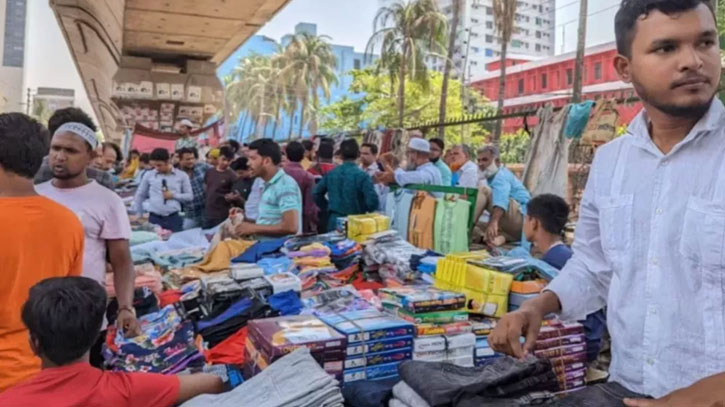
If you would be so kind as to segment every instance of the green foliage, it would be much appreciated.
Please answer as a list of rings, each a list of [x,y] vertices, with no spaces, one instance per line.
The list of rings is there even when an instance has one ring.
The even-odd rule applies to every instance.
[[[361,124],[363,120],[364,105],[364,101],[360,100],[353,100],[345,96],[337,102],[324,107],[320,111],[322,122],[321,127],[324,132],[353,132],[359,130]]]
[[[530,146],[530,135],[522,129],[520,129],[515,133],[503,134],[500,140],[500,145],[499,145],[501,157],[501,161],[506,164],[525,163],[526,154]]]

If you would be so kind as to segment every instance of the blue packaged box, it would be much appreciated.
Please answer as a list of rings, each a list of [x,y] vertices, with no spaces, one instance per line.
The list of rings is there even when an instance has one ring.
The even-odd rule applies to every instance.
[[[403,361],[412,359],[412,348],[403,349],[395,350],[373,354],[359,355],[361,356],[350,358],[349,356],[344,362],[344,368],[345,370],[358,368],[368,366],[382,365],[388,363],[399,363]]]
[[[317,316],[324,322],[346,336],[350,345],[362,342],[366,344],[375,341],[379,341],[392,338],[405,337],[413,337],[415,330],[415,326],[411,323],[405,321],[391,316],[387,316],[374,309],[353,311]]]
[[[413,337],[401,337],[399,338],[395,338],[378,341],[370,343],[360,343],[347,346],[346,356],[349,358],[359,355],[370,353],[384,352],[393,350],[409,348],[413,346]]]
[[[343,377],[343,383],[349,383],[364,380],[380,380],[398,377],[398,370],[399,362],[391,363],[368,367],[353,369],[344,372]]]

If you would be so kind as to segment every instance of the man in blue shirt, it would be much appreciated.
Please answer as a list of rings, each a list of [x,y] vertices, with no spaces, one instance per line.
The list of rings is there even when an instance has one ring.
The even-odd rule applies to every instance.
[[[492,145],[486,145],[478,152],[478,166],[489,185],[480,187],[476,207],[475,219],[478,220],[486,209],[491,216],[485,234],[486,241],[501,243],[500,235],[508,242],[520,241],[522,237],[523,225],[523,217],[526,213],[526,206],[531,198],[530,194],[523,185],[510,170],[501,166],[499,149]]]
[[[430,144],[430,160],[439,171],[440,171],[442,180],[442,185],[447,186],[452,186],[452,172],[446,164],[441,158],[444,150],[445,150],[445,144],[443,140],[439,138],[433,138],[429,140]]]

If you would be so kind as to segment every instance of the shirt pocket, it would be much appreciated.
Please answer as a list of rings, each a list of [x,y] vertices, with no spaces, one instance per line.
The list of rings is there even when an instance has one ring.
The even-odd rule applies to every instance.
[[[599,222],[602,248],[607,258],[614,267],[621,265],[627,250],[631,249],[632,244],[633,226],[633,207],[634,195],[617,195],[615,196],[601,196],[597,199],[599,211]]]
[[[725,207],[723,203],[711,201],[696,197],[691,197],[688,202],[684,218],[679,248],[680,254],[689,266],[701,267],[705,270],[722,269],[725,265],[723,254],[725,243]]]

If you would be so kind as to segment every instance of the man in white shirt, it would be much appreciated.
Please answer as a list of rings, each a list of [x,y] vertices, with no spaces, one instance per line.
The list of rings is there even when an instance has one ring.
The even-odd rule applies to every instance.
[[[469,146],[463,144],[452,147],[451,154],[453,158],[453,162],[458,164],[453,177],[455,187],[456,186],[468,188],[478,188],[479,184],[479,170],[477,164],[472,161],[474,157],[472,151]]]
[[[442,185],[441,175],[439,170],[429,161],[430,151],[430,146],[429,142],[421,138],[411,138],[408,147],[407,154],[408,170],[404,170],[399,168],[394,171],[389,170],[385,172],[377,174],[375,177],[377,181],[389,184],[396,183],[402,187],[413,184],[432,185]]]
[[[488,340],[494,349],[519,356],[532,352],[543,315],[558,311],[565,320],[576,320],[607,305],[607,321],[612,340],[611,382],[577,392],[560,402],[559,406],[622,406],[638,407],[683,406],[693,407],[723,405],[725,393],[725,237],[725,108],[715,97],[721,74],[718,30],[711,4],[704,0],[625,0],[617,14],[615,26],[619,53],[614,64],[622,80],[633,84],[646,109],[629,125],[628,134],[598,149],[584,194],[571,260],[540,296],[523,304],[519,310],[504,316]],[[519,334],[525,334],[526,344],[519,344]]]

